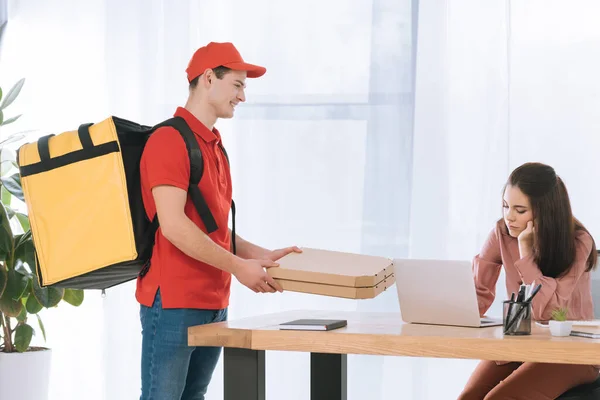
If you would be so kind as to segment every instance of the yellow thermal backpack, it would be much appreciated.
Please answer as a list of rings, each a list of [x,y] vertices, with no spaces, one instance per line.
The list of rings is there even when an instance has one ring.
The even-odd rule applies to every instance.
[[[158,218],[148,219],[142,200],[140,180],[140,159],[147,140],[156,129],[165,126],[176,128],[185,142],[190,160],[190,179],[188,193],[209,234],[218,228],[213,216],[198,186],[203,172],[203,158],[196,138],[184,119],[176,116],[153,127],[146,126],[112,116],[99,123],[82,125],[76,130],[42,137],[35,142],[26,144],[19,148],[17,159],[36,255],[35,271],[40,285],[78,289],[104,289],[134,279],[148,271],[158,223]],[[235,233],[235,206],[232,201],[233,229]]]

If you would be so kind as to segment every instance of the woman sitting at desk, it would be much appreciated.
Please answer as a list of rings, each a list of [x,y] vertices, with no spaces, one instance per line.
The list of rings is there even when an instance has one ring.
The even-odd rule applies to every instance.
[[[498,221],[479,254],[474,258],[473,267],[480,314],[484,315],[494,300],[496,283],[502,266],[504,266],[508,293],[517,293],[521,284],[543,284],[532,302],[532,319],[540,321],[550,320],[553,309],[561,307],[568,307],[568,319],[575,320],[592,319],[594,315],[591,291],[590,271],[596,266],[597,254],[594,241],[584,226],[573,216],[567,190],[561,179],[550,166],[538,163],[527,163],[513,171],[505,186],[503,196],[503,219]],[[554,399],[572,387],[594,381],[598,376],[598,368],[590,365],[583,365],[481,361],[470,378],[459,399]]]

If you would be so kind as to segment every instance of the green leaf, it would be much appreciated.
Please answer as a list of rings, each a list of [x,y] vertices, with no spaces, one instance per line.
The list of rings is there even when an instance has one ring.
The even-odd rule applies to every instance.
[[[5,207],[9,220],[13,218],[15,215],[15,211],[10,207],[5,205]],[[3,187],[2,189],[4,189]]]
[[[19,140],[25,137],[25,133],[30,132],[34,132],[31,130],[28,131],[20,132],[9,135],[8,137],[1,140],[0,141],[0,145],[5,145]]]
[[[84,299],[84,291],[80,289],[65,289],[65,292],[63,300],[72,305],[76,307],[80,306],[82,303]]]
[[[0,105],[0,110],[2,110],[9,106],[17,97],[21,90],[24,84],[25,80],[24,78],[20,80],[9,90],[9,91],[6,97],[5,97]]]
[[[13,234],[10,226],[10,222],[4,205],[0,203],[0,261],[6,260],[8,256],[12,254],[13,248]]]
[[[8,296],[14,300],[19,301],[24,294],[28,286],[29,280],[27,277],[18,272],[14,269],[9,269],[8,274],[7,285],[3,296]]]
[[[2,296],[6,287],[8,278],[6,268],[5,270],[4,266],[0,266],[0,297]]]
[[[28,264],[28,265],[32,271],[35,269],[35,251],[34,246],[31,235],[31,231],[29,230],[24,233],[25,234],[15,236],[15,250],[14,254],[15,262],[19,260]]]
[[[39,313],[42,309],[43,307],[34,295],[32,293],[27,299],[26,305],[26,309],[29,314],[35,314]]]
[[[28,216],[22,213],[17,212],[15,214],[20,223],[22,227],[25,232],[30,231],[30,224]]]
[[[39,314],[36,314],[42,335],[44,339],[45,342],[46,340],[46,333],[44,325]]]
[[[17,327],[15,331],[15,347],[18,352],[24,352],[28,349],[32,339],[33,335],[33,329],[30,325],[26,324],[22,324]]]
[[[2,126],[4,126],[14,122],[19,119],[22,115],[23,114],[19,114],[19,115],[10,118],[2,122]]]
[[[15,251],[17,251],[19,247],[28,244],[26,243],[31,243],[31,231],[28,230],[22,234],[19,234],[14,237],[15,245]]]
[[[11,160],[3,160],[0,165],[1,166],[0,171],[0,176],[4,176],[5,175],[13,168],[18,169],[19,168],[15,161]],[[9,149],[3,148],[2,150],[2,154]]]
[[[7,295],[6,290],[0,298],[0,311],[6,315],[10,317],[17,317],[21,312],[23,305],[20,300],[14,301],[11,297]]]
[[[15,261],[15,266],[14,270],[20,274],[32,280],[34,276],[26,266],[27,265],[20,260]]]
[[[12,195],[10,193],[3,185],[0,190],[0,198],[2,203],[7,207],[7,211],[8,217],[10,220],[12,218],[11,211],[8,207],[9,204],[11,204]]]
[[[2,125],[4,121],[4,114],[2,110],[0,108],[0,125]]]
[[[2,98],[3,92],[1,88],[0,89],[0,101]]]
[[[19,173],[15,173],[8,178],[2,177],[1,180],[3,187],[5,187],[7,191],[18,198],[22,201],[25,201],[24,198],[21,182],[20,175]]]
[[[21,311],[17,317],[16,317],[18,321],[22,323],[25,322],[26,322],[28,314],[26,307],[22,307]]]
[[[33,280],[33,293],[36,298],[41,305],[47,308],[56,306],[62,299],[64,295],[64,289],[60,288],[60,289],[52,287],[40,287],[37,277],[34,276]]]

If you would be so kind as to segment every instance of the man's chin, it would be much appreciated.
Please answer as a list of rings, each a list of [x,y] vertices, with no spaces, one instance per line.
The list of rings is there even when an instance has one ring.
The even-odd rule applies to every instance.
[[[229,119],[233,118],[234,114],[233,112],[226,112],[228,113],[223,113],[218,116],[219,119]]]

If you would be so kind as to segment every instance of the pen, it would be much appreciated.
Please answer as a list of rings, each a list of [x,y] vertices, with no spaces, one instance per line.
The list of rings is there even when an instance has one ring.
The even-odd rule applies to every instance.
[[[512,292],[511,294],[510,301],[508,305],[508,307],[506,315],[506,322],[508,322],[510,320],[515,299],[515,292]]]
[[[517,298],[517,302],[522,302],[525,298],[525,294],[526,286],[525,284],[521,284],[518,293]]]
[[[529,304],[541,288],[542,284],[538,284],[533,290],[530,296],[525,300],[525,304],[520,307],[516,314],[510,322],[508,323],[504,333],[507,333],[515,323],[517,320],[528,306]]]
[[[541,284],[538,284],[533,290],[530,295],[526,301],[527,303],[531,302],[534,296],[538,293],[542,286]]]
[[[596,333],[587,332],[575,331],[571,331],[570,336],[576,336],[589,338],[596,339],[600,338],[600,334]]]
[[[526,292],[527,297],[530,297],[532,292],[532,289],[535,288],[535,279],[529,286],[528,284],[527,290],[527,294]]]
[[[541,287],[541,285],[537,286],[533,291],[531,290],[533,283],[532,281],[532,285],[526,285],[526,294],[527,298],[526,303],[530,303],[534,295],[538,293],[536,292],[539,291]],[[517,318],[516,326],[519,326],[521,322],[524,317],[523,313],[521,313],[521,316]]]

